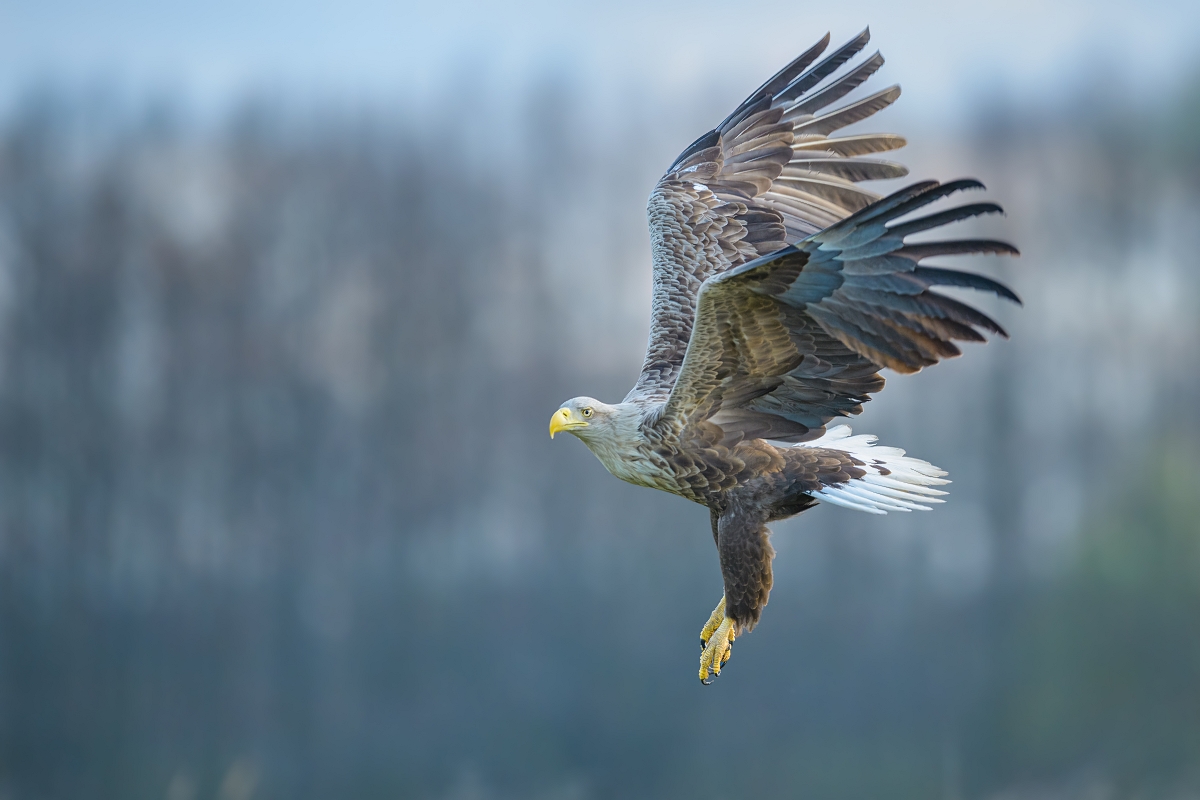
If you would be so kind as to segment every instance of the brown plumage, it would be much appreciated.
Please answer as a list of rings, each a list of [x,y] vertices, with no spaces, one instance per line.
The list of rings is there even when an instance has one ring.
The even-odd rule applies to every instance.
[[[718,675],[734,636],[754,628],[770,595],[772,551],[766,523],[794,515],[820,500],[874,513],[917,508],[939,500],[942,471],[891,448],[872,448],[873,437],[850,437],[846,427],[825,429],[831,418],[856,414],[883,385],[882,367],[907,374],[961,353],[954,341],[984,341],[983,331],[1007,336],[995,320],[933,289],[939,286],[969,287],[1020,302],[1008,288],[983,276],[921,264],[929,256],[975,253],[1017,254],[1008,243],[979,239],[905,243],[906,236],[1000,209],[993,203],[975,203],[900,221],[951,194],[983,186],[974,180],[916,183],[883,198],[856,185],[860,181],[904,176],[904,167],[862,156],[904,146],[898,135],[874,134],[829,138],[830,134],[887,106],[900,95],[897,86],[832,110],[826,109],[861,84],[884,63],[878,52],[839,77],[834,74],[866,45],[867,31],[819,62],[829,35],[749,96],[725,121],[686,148],[655,187],[648,205],[653,263],[653,301],[650,336],[641,376],[623,403],[608,405],[584,396],[567,402],[552,417],[551,434],[563,429],[580,437],[616,477],[669,492],[709,507],[725,585],[725,596],[703,631],[702,681]]]

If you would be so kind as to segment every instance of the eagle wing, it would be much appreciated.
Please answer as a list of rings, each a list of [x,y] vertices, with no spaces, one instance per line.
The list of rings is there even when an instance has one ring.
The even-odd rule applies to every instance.
[[[895,221],[954,192],[983,185],[971,179],[942,184],[932,181],[915,184],[884,198],[805,240],[707,279],[700,290],[696,320],[678,378],[658,420],[674,422],[681,429],[705,420],[722,427],[726,440],[745,437],[797,442],[819,437],[830,418],[859,413],[871,393],[883,388],[882,367],[907,374],[961,353],[954,340],[984,341],[983,330],[1007,337],[1000,325],[978,310],[931,289],[942,285],[989,291],[1019,304],[1017,296],[1000,282],[975,274],[920,264],[926,257],[977,253],[1018,254],[1008,243],[981,239],[904,243],[907,236],[1001,209],[994,203],[967,204],[905,222]]]
[[[868,30],[814,65],[829,44],[829,34],[746,98],[720,125],[691,144],[671,166],[652,192],[648,208],[653,256],[653,303],[650,337],[641,375],[626,400],[665,401],[677,377],[691,333],[699,286],[711,276],[773,252],[821,230],[878,199],[879,195],[856,185],[857,181],[896,178],[908,173],[902,165],[859,157],[904,146],[905,139],[888,133],[829,138],[835,131],[868,117],[895,101],[901,93],[898,85],[830,111],[824,111],[862,83],[885,63],[879,52],[817,89],[865,47],[871,37]]]

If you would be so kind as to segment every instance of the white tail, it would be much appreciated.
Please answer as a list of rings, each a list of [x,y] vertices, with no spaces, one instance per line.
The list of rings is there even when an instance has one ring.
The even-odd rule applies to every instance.
[[[818,500],[873,514],[885,514],[889,511],[931,510],[926,503],[942,503],[941,497],[948,493],[931,487],[948,484],[946,472],[925,461],[905,456],[905,451],[891,447],[876,447],[877,436],[869,435],[853,436],[850,426],[840,425],[830,429],[819,439],[795,446],[843,451],[864,464],[865,476],[842,483],[829,485],[813,495]]]

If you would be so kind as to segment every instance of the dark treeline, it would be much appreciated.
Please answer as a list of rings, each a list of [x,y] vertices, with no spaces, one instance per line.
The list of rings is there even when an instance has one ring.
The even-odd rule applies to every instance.
[[[634,378],[646,325],[648,251],[641,208],[670,146],[695,138],[690,116],[655,131],[590,127],[565,84],[537,89],[490,151],[462,124],[407,124],[349,112],[304,115],[267,103],[250,104],[215,129],[191,125],[167,108],[105,113],[102,103],[42,94],[19,108],[0,128],[0,798],[317,798],[1184,797],[1200,792],[1200,440],[1197,428],[1200,210],[1197,96],[1138,132],[1116,115],[990,109],[975,134],[914,167],[914,178],[975,170],[1011,215],[980,227],[1017,241],[1023,261],[975,265],[1011,281],[1028,305],[1003,314],[1014,338],[890,387],[856,427],[952,470],[952,501],[932,514],[879,520],[823,507],[777,529],[777,585],[766,616],[714,688],[696,685],[696,634],[721,589],[705,511],[610,479],[577,442],[546,439],[548,414],[572,394],[619,398]]]

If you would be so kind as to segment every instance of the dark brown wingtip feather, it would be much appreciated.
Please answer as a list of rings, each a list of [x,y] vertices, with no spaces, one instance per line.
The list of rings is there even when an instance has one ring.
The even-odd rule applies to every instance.
[[[772,97],[789,84],[826,50],[831,40],[831,33],[827,32],[821,39],[807,50],[798,56],[766,82],[748,98],[747,103],[768,96]]]
[[[704,150],[716,147],[720,141],[720,133],[716,130],[712,130],[699,137],[688,146],[671,165],[667,172],[669,174],[683,167],[689,158],[698,153]],[[719,155],[719,148],[715,151]]]
[[[812,114],[844,97],[864,82],[884,64],[884,59],[881,53],[877,51],[874,55],[834,82],[788,109],[791,115]]]
[[[977,254],[1014,255],[1017,249],[1003,241],[980,239],[968,239],[966,240],[951,240],[906,244],[897,252],[907,257],[919,261],[930,257],[948,255],[966,255]]]
[[[1003,213],[1003,209],[997,203],[985,202],[964,205],[913,220],[902,224],[888,226],[888,234],[903,238],[909,235],[973,217],[993,213]]]
[[[923,301],[938,309],[950,319],[961,324],[978,327],[1009,339],[1007,331],[997,322],[988,315],[977,309],[948,296],[935,292],[929,291],[922,295]]]
[[[1002,283],[978,274],[938,267],[924,266],[917,266],[911,274],[928,286],[955,286],[991,292],[1002,298],[1023,306],[1023,302],[1015,292]]]
[[[785,103],[798,97],[835,72],[865,47],[870,42],[870,32],[868,27],[855,37],[779,91],[773,96],[776,103]]]
[[[824,229],[811,237],[812,241],[823,244],[836,242],[852,232],[855,227],[875,218],[884,217],[885,222],[901,214],[890,213],[895,209],[918,199],[941,184],[934,180],[926,180],[911,184],[859,210]]]
[[[882,218],[886,222],[896,219],[920,208],[959,191],[987,188],[980,181],[969,178],[942,183],[931,180],[910,185],[878,201],[833,227],[841,227],[847,223],[858,224],[873,219]]]
[[[736,124],[747,114],[750,107],[765,99],[769,101],[781,90],[785,88],[826,50],[832,37],[828,31],[824,37],[789,63],[740,103],[715,130],[724,131]]]

